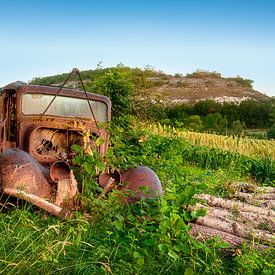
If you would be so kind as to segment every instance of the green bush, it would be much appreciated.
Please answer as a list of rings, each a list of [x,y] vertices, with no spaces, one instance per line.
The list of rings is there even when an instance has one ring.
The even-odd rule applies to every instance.
[[[267,131],[267,135],[268,139],[275,139],[275,124]]]
[[[188,129],[192,131],[197,131],[197,132],[203,129],[203,124],[201,119],[200,116],[196,115],[192,115],[190,116],[185,119],[184,120],[184,126]]]
[[[95,84],[95,88],[98,93],[105,95],[109,97],[112,103],[112,115],[115,117],[123,116],[123,115],[131,113],[132,109],[131,98],[133,94],[134,89],[134,85],[129,79],[127,72],[121,71],[110,71],[105,73],[101,76],[96,79]]]
[[[222,116],[220,113],[212,113],[214,114],[209,114],[205,117],[203,122],[204,128],[206,131],[218,134],[224,134],[227,126],[228,124],[227,118]]]
[[[212,78],[219,79],[221,78],[221,74],[218,72],[214,71],[210,71],[198,69],[194,72],[190,74],[186,74],[186,77],[191,78]]]
[[[251,88],[253,87],[252,85],[254,81],[250,79],[245,79],[239,76],[235,77],[237,78],[230,78],[239,84],[243,86]]]

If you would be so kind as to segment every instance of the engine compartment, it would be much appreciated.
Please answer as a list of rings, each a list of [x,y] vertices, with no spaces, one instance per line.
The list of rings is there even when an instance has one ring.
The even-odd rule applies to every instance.
[[[63,160],[69,162],[73,158],[74,154],[73,150],[71,148],[73,144],[78,145],[83,148],[87,146],[97,149],[95,141],[98,136],[98,133],[89,133],[88,138],[88,144],[86,143],[87,135],[80,131],[69,129],[58,129],[42,127],[34,130],[31,134],[29,148],[30,153],[42,164],[51,164],[58,160]]]

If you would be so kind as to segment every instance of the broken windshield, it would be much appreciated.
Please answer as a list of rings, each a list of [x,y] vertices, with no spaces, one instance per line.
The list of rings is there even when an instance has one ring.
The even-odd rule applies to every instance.
[[[61,96],[57,96],[47,111],[45,115],[65,117],[70,117],[93,118],[90,110],[89,105],[86,99],[76,98]],[[52,100],[55,95],[41,94],[31,94],[25,93],[22,98],[22,111],[24,115],[41,115],[45,110]],[[103,102],[93,100],[89,100],[96,119],[99,122],[103,122],[107,121],[107,105]]]

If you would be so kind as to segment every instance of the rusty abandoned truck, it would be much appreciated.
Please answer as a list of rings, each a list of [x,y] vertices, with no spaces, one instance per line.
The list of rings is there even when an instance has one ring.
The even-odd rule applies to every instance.
[[[105,154],[108,146],[109,132],[103,127],[97,125],[111,120],[111,103],[109,97],[90,93],[83,91],[63,88],[66,81],[61,87],[32,85],[21,82],[15,82],[3,87],[0,94],[0,192],[6,195],[19,198],[29,202],[54,215],[65,219],[69,214],[72,203],[79,192],[79,188],[71,168],[75,154],[70,147],[75,143],[84,149],[88,147],[93,148],[103,155]],[[154,196],[162,193],[162,187],[156,174],[150,168],[139,166],[126,171],[111,173],[106,172],[98,176],[98,182],[103,188],[103,194],[107,193],[115,182],[122,182],[126,183],[124,188],[134,192],[129,198],[128,202],[134,202],[142,196]],[[141,186],[149,186],[150,193],[144,195],[140,189]],[[103,141],[100,146],[95,145],[95,137],[101,137]]]

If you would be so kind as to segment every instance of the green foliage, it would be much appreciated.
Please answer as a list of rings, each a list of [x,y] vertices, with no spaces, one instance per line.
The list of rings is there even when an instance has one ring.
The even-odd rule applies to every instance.
[[[246,126],[250,128],[257,128],[266,127],[270,124],[270,120],[269,116],[271,111],[271,106],[270,102],[262,103],[252,100],[248,100],[241,102],[240,105],[239,104],[238,109],[240,116],[240,121],[245,122]]]
[[[234,80],[236,82],[241,85],[245,87],[252,88],[253,86],[251,85],[255,82],[253,80],[249,79],[245,79],[239,76],[238,76],[234,78],[228,78]]]
[[[261,182],[266,182],[273,185],[275,181],[275,164],[272,159],[258,158],[256,159],[235,153],[228,152],[218,149],[192,145],[188,142],[180,138],[170,138],[166,137],[158,138],[153,138],[154,149],[152,147],[151,155],[159,159],[159,156],[153,154],[154,151],[161,152],[161,154],[174,154],[173,158],[179,158],[184,163],[186,162],[203,168],[212,169],[224,168],[225,169],[231,169],[237,171],[243,175],[249,175]],[[163,148],[160,151],[159,147]]]
[[[115,71],[109,71],[98,78],[95,83],[95,87],[97,91],[101,94],[108,96],[111,100],[112,104],[112,115],[115,117],[123,116],[125,114],[129,114],[132,108],[131,103],[131,97],[133,93],[133,89],[134,87],[132,82],[128,78],[127,73],[123,72]]]
[[[242,135],[244,131],[245,126],[243,122],[242,124],[239,120],[237,120],[233,122],[231,132],[233,136],[237,136],[238,137],[242,136]]]
[[[205,116],[209,114],[218,113],[221,111],[222,105],[218,103],[217,103],[213,100],[202,100],[204,101],[200,101],[194,105],[193,109],[194,111],[192,112],[198,115]]]
[[[37,77],[31,80],[30,83],[30,84],[39,85],[60,85],[65,81],[68,76],[68,73],[65,73],[61,74],[52,76],[44,77]],[[99,67],[95,70],[87,70],[81,71],[81,75],[83,79],[92,79],[96,78],[104,73],[108,69],[102,69]],[[72,81],[79,81],[78,77],[76,75],[72,75]],[[80,84],[79,87],[80,89]]]
[[[192,115],[188,117],[184,120],[184,126],[188,129],[192,131],[198,131],[202,130],[203,126],[202,120],[201,120],[200,116],[196,115]]]
[[[240,121],[241,125],[250,128],[266,128],[271,126],[272,118],[272,113],[274,109],[271,101],[263,102],[257,102],[253,100],[247,100],[242,102],[238,105],[233,103],[227,103],[219,104],[212,100],[205,100],[197,103],[193,106],[183,104],[165,108],[160,106],[158,112],[150,111],[151,107],[147,109],[147,113],[151,112],[153,114],[149,117],[155,121],[159,120],[163,120],[167,118],[170,120],[170,125],[177,127],[176,121],[182,123],[188,119],[188,117],[195,115],[199,116],[203,122],[205,131],[222,134],[226,133],[235,132],[236,128],[236,121]],[[229,131],[225,131],[228,127]],[[234,121],[235,125],[233,126]]]
[[[275,124],[275,97],[272,97],[270,105],[271,105],[271,109],[270,114],[269,113],[271,123]]]
[[[73,144],[72,147],[73,151],[77,154],[75,158],[73,160],[75,167],[75,171],[78,178],[78,182],[89,182],[89,185],[86,187],[82,186],[81,189],[85,189],[81,191],[86,193],[86,195],[101,191],[101,189],[98,185],[95,179],[99,172],[103,172],[105,169],[105,165],[103,161],[103,157],[96,151],[92,151],[92,154],[86,154],[79,145],[78,145]]]
[[[186,77],[191,78],[214,78],[219,79],[221,78],[221,74],[215,71],[210,71],[198,69],[194,72],[190,74],[186,74]]]
[[[268,139],[275,139],[275,124],[267,131],[267,135]]]
[[[110,129],[111,137],[110,147],[105,157],[94,152],[90,155],[84,154],[79,146],[73,147],[77,155],[74,161],[79,167],[74,170],[84,192],[80,198],[85,214],[78,211],[71,220],[61,221],[40,211],[34,210],[28,205],[19,210],[15,207],[6,213],[0,213],[0,270],[6,274],[51,274],[55,273],[68,274],[104,274],[108,273],[121,274],[214,274],[243,273],[258,274],[271,274],[274,267],[272,249],[258,252],[246,247],[240,247],[237,254],[219,239],[212,239],[202,243],[190,237],[188,223],[204,213],[187,211],[187,206],[194,203],[193,194],[203,192],[222,195],[226,192],[226,185],[230,180],[251,177],[263,184],[275,185],[275,163],[272,159],[246,157],[236,153],[231,153],[216,149],[193,145],[181,138],[153,135],[145,129],[132,129],[133,118],[128,104],[133,103],[133,96],[140,88],[158,85],[155,79],[162,74],[149,67],[143,70],[137,69],[133,70],[121,65],[111,69],[99,69],[87,72],[89,91],[96,91],[111,97],[115,119],[114,128]],[[218,129],[218,122],[227,117],[230,127],[237,120],[248,122],[251,126],[265,120],[270,110],[264,113],[259,120],[255,120],[253,112],[263,111],[264,104],[245,103],[240,107],[233,104],[221,105],[211,101],[206,101],[193,107],[184,105],[168,108],[158,105],[148,109],[138,109],[142,116],[157,119],[161,118],[166,123],[200,129],[203,118],[207,116],[212,128]],[[99,196],[102,191],[95,179],[99,171],[103,171],[106,167],[117,168],[124,170],[137,165],[145,165],[153,169],[158,175],[166,192],[161,199],[141,200],[138,204],[126,206],[121,204],[122,193],[118,191],[111,192],[105,197]],[[35,79],[35,83],[50,83],[54,79]],[[209,72],[189,77],[209,77]],[[59,81],[62,82],[66,75],[61,75]]]
[[[264,129],[257,129],[249,130],[251,129],[246,129],[245,131],[245,135],[249,137],[249,138],[258,139],[263,139],[261,140],[267,139],[267,131]]]
[[[226,117],[221,117],[223,116],[219,113],[216,113],[212,114],[208,114],[205,118],[203,123],[204,125],[205,130],[212,133],[221,134],[225,133],[228,122]]]

